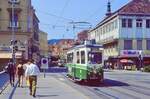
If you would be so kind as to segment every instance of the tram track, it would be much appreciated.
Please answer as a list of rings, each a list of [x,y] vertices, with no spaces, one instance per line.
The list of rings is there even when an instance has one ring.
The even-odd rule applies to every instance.
[[[137,87],[130,86],[128,87],[122,87],[125,89],[131,90],[137,93],[142,94],[148,96],[150,96],[150,93],[148,92],[140,91],[142,90]]]
[[[111,94],[107,92],[100,90],[100,87],[94,87],[94,88],[87,86],[82,86],[84,85],[75,84],[78,85],[83,88],[93,93],[97,96],[101,98],[102,99],[111,99],[109,98],[114,99],[121,99],[119,97]],[[112,90],[122,94],[125,95],[126,95],[133,99],[140,99],[138,97],[131,95],[127,93],[123,92],[119,90],[108,87],[107,88],[108,90]],[[74,82],[72,79],[68,79],[69,81]],[[66,76],[63,77],[68,78]]]
[[[134,84],[129,82],[127,86],[126,85],[124,86],[119,86],[115,85],[117,86],[112,85],[114,86],[109,86],[109,85],[105,87],[106,86],[101,87],[101,85],[99,86],[100,85],[93,87],[95,86],[89,86],[85,84],[85,85],[80,84],[76,83],[70,79],[68,79],[64,74],[63,77],[69,81],[71,86],[84,93],[81,89],[86,90],[88,92],[92,93],[98,97],[100,98],[89,98],[92,99],[125,99],[124,96],[129,98],[126,99],[141,99],[141,97],[146,97],[145,99],[149,99],[148,97],[150,97],[150,93],[149,92],[150,88],[148,87],[147,87],[140,85]],[[122,97],[124,98],[121,98]]]

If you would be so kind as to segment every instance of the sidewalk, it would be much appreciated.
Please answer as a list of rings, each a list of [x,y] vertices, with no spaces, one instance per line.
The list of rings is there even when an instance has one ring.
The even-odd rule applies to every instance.
[[[0,72],[0,95],[4,89],[5,89],[8,84],[9,77],[8,74],[4,73],[5,72]]]
[[[45,79],[43,76],[43,74],[41,74],[38,79],[37,91],[36,98],[39,99],[89,99],[88,97],[84,95],[80,92],[79,92],[75,89],[74,89],[70,86],[60,81],[64,78],[60,78],[60,80],[55,78],[55,76],[51,76],[54,74],[47,74]],[[6,89],[0,96],[0,99],[34,99],[33,97],[29,95],[29,91],[28,87],[24,85],[24,88],[20,88],[16,87],[17,85],[16,83],[14,88],[9,85]],[[25,81],[24,82],[25,84]]]

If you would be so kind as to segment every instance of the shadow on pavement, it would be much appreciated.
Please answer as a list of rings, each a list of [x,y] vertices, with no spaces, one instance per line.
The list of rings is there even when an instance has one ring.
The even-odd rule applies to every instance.
[[[56,97],[60,95],[37,95],[37,97],[42,97],[40,98],[45,97]]]
[[[42,72],[51,73],[63,73],[68,71],[69,70],[65,67],[51,67],[45,70],[43,69],[39,70]]]
[[[92,81],[94,82],[80,82],[76,83],[79,84],[83,86],[97,87],[107,87],[120,86],[131,86],[129,84],[122,82],[114,80],[108,79],[104,79],[104,81],[100,83],[96,82]]]

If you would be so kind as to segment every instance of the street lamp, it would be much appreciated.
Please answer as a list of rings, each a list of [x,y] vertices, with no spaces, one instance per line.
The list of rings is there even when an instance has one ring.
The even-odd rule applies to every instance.
[[[12,8],[11,17],[12,17],[11,24],[10,23],[12,30],[12,55],[13,65],[15,62],[15,52],[14,48],[15,44],[15,28],[14,15],[15,14],[14,7],[14,1],[12,1],[11,4],[12,4]]]

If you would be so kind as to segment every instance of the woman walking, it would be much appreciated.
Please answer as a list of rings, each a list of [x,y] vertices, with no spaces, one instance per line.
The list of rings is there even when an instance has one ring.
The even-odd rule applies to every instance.
[[[19,61],[19,64],[17,66],[17,70],[18,82],[18,87],[23,87],[23,80],[24,74],[24,70],[23,66],[22,61]]]

